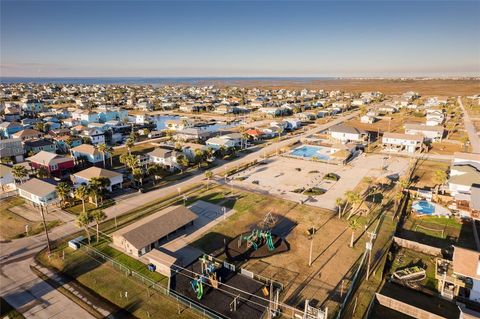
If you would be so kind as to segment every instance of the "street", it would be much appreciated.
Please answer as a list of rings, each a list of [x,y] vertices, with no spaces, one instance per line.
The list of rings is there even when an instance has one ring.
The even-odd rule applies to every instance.
[[[464,125],[468,135],[472,148],[473,153],[480,153],[480,138],[477,134],[477,133],[468,113],[464,107],[464,106],[460,96],[457,99],[463,113]]]

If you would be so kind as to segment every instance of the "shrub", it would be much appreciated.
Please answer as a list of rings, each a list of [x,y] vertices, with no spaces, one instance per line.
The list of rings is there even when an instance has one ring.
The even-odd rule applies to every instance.
[[[334,173],[330,173],[326,174],[323,178],[325,180],[329,180],[338,181],[340,178],[340,176]]]

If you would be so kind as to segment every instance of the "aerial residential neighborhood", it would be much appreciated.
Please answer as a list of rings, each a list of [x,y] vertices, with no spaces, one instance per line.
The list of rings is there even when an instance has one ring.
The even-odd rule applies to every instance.
[[[475,1],[222,1],[28,1],[1,0],[0,79],[0,318],[119,319],[129,318],[294,319],[480,319],[480,66],[478,40],[480,4]]]

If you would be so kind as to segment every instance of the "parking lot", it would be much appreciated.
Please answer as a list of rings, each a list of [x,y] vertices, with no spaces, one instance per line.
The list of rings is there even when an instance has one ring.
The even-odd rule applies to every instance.
[[[347,191],[352,190],[363,178],[368,176],[374,178],[385,176],[403,175],[408,166],[409,160],[404,158],[390,157],[382,155],[361,155],[345,166],[285,157],[275,157],[265,161],[264,163],[248,169],[232,176],[231,183],[236,186],[263,193],[279,196],[286,199],[328,209],[334,210],[336,198],[341,197]],[[317,187],[326,190],[324,194],[311,197],[294,191],[303,188],[307,188]],[[322,178],[329,173],[335,173],[341,178],[337,181],[326,180]]]

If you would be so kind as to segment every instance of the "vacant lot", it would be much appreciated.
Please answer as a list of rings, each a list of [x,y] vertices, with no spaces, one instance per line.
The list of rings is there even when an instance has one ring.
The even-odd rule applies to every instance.
[[[392,266],[391,274],[396,271],[411,267],[416,266],[423,268],[426,272],[426,278],[419,283],[420,285],[425,287],[433,291],[433,292],[437,292],[437,280],[435,277],[435,257],[417,252],[407,249],[401,248],[396,254]]]
[[[416,168],[413,174],[412,179],[412,186],[419,188],[433,188],[438,184],[435,180],[435,171],[442,171],[447,172],[450,166],[448,162],[443,162],[423,160],[419,160]]]
[[[17,214],[12,211],[16,206],[20,208],[25,202],[23,199],[15,196],[0,201],[0,238],[8,240],[23,237],[26,235],[26,225],[29,225],[29,236],[40,233],[44,230],[43,223],[39,221],[40,218],[33,220],[28,219]],[[57,226],[62,223],[58,220],[47,221],[47,228],[50,229]]]

